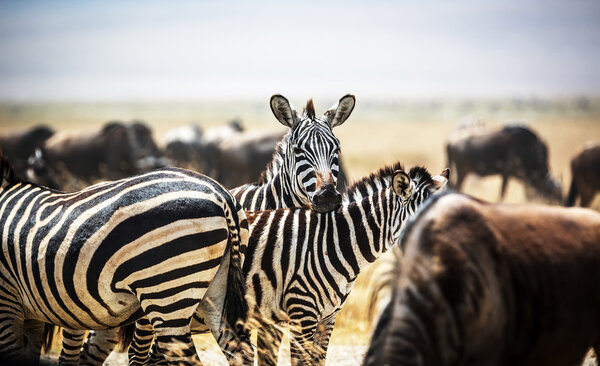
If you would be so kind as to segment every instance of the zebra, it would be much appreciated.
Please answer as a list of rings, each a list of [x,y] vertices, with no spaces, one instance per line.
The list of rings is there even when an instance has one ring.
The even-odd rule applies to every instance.
[[[277,145],[272,161],[262,174],[258,182],[248,184],[232,189],[232,193],[245,210],[254,211],[294,207],[312,207],[315,211],[326,212],[335,209],[341,204],[342,196],[336,190],[337,179],[340,168],[339,163],[340,143],[331,130],[344,123],[353,111],[355,104],[355,95],[349,94],[344,96],[324,113],[322,117],[317,117],[312,99],[308,101],[303,112],[299,115],[291,103],[283,95],[275,94],[270,98],[270,107],[276,119],[290,130]],[[100,365],[116,345],[117,330],[105,330],[98,340],[93,340],[98,332],[90,336],[81,357],[96,365]],[[130,358],[141,364],[147,361],[145,354],[152,342],[149,323],[142,320],[137,324],[137,332],[145,334],[143,343],[135,342],[130,352]],[[80,341],[73,341],[72,337],[84,337],[83,333],[68,331],[63,336],[63,349],[72,350],[68,359],[79,359],[79,349],[74,349],[71,343],[80,344]]]
[[[359,273],[397,242],[404,224],[432,194],[444,188],[448,180],[449,170],[445,169],[440,175],[432,177],[424,167],[414,167],[407,173],[403,170],[392,171],[389,166],[349,187],[347,193],[352,197],[335,212],[320,213],[304,208],[271,210],[258,212],[247,212],[250,233],[243,269],[246,280],[251,322],[258,325],[257,345],[258,349],[258,365],[276,365],[278,351],[283,332],[277,324],[289,322],[292,359],[292,364],[324,364],[329,340],[337,314],[343,306]],[[192,323],[192,329],[201,329],[201,324]]]
[[[247,311],[241,265],[248,238],[248,223],[243,209],[226,189],[215,181],[198,173],[176,168],[161,169],[145,174],[112,182],[103,182],[71,194],[49,189],[18,179],[7,161],[0,157],[0,246],[0,358],[15,362],[38,362],[46,322],[69,329],[98,329],[115,328],[145,316],[150,320],[157,338],[156,346],[164,352],[169,364],[194,364],[200,362],[192,341],[189,325],[192,317],[205,293],[212,292],[214,301],[204,318],[225,353],[233,360],[243,353],[246,341],[244,331],[230,329],[239,321],[245,322]],[[239,332],[242,342],[236,341]]]
[[[341,203],[342,196],[336,189],[337,179],[340,168],[339,163],[340,143],[331,130],[344,123],[353,111],[355,103],[355,95],[349,94],[344,96],[320,117],[316,117],[312,98],[308,101],[303,113],[299,116],[289,101],[281,95],[277,94],[271,97],[270,104],[273,113],[280,123],[291,129],[278,144],[272,161],[256,183],[243,185],[232,190],[233,194],[245,210],[252,211],[294,207],[310,207],[319,212],[326,212],[336,209]]]

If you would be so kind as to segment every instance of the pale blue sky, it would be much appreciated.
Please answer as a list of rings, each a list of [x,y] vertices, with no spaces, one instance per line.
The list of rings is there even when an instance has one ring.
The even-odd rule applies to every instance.
[[[87,100],[157,100],[247,98],[263,100],[276,91],[294,97],[337,97],[350,91],[364,98],[399,97],[464,97],[561,96],[579,94],[600,95],[600,0],[434,1],[341,1],[327,2],[310,0],[295,3],[279,1],[104,1],[64,1],[0,1],[0,99]]]

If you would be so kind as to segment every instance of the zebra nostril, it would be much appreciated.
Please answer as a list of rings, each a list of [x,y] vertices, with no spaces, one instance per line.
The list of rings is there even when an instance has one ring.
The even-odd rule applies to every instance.
[[[337,209],[341,205],[342,197],[340,193],[336,191],[333,185],[327,185],[319,190],[314,196],[312,201],[313,205],[313,209],[318,212],[328,212]]]

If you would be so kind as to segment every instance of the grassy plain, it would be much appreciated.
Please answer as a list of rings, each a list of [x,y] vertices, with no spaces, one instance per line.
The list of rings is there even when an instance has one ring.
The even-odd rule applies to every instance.
[[[569,160],[578,148],[587,141],[600,139],[600,100],[579,98],[546,101],[533,98],[524,100],[459,100],[441,101],[437,100],[419,101],[358,101],[354,113],[345,124],[334,130],[341,142],[344,160],[350,177],[356,179],[386,164],[401,160],[407,168],[416,165],[424,165],[437,174],[445,167],[445,140],[459,123],[481,122],[490,128],[497,128],[508,122],[519,121],[530,125],[549,145],[551,172],[563,180],[563,191],[565,195],[570,181]],[[160,142],[164,132],[173,127],[197,121],[204,128],[224,123],[238,117],[248,129],[283,129],[272,116],[266,98],[263,102],[210,102],[152,103],[141,102],[123,103],[0,103],[0,132],[13,128],[30,126],[42,122],[49,124],[57,130],[88,129],[100,126],[107,121],[141,119],[153,126],[155,138]],[[349,346],[367,344],[370,336],[370,324],[366,310],[369,278],[376,264],[360,275],[344,308],[337,318],[331,344]],[[481,179],[469,176],[464,187],[465,192],[490,201],[498,201],[501,180],[496,177]],[[520,182],[510,181],[506,198],[506,202],[525,202],[524,190]],[[213,341],[208,337],[198,337],[198,348],[203,349]],[[323,104],[316,102],[317,113],[324,111],[333,101]],[[600,211],[600,194],[591,206]]]

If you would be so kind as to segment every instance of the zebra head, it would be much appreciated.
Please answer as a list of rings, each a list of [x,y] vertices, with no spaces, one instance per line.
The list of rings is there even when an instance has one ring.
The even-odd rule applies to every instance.
[[[394,210],[391,216],[392,222],[391,228],[392,242],[397,243],[399,242],[404,224],[409,217],[414,216],[416,212],[425,201],[433,194],[445,188],[449,178],[449,169],[444,169],[440,175],[432,177],[428,171],[422,167],[412,167],[408,174],[402,170],[395,171],[392,177],[392,182],[391,189],[396,196],[396,204],[398,209]]]
[[[285,168],[291,179],[290,187],[302,205],[311,206],[316,212],[326,212],[336,209],[340,206],[342,197],[336,188],[339,166],[340,141],[333,135],[332,128],[343,124],[351,113],[355,104],[355,97],[349,94],[343,97],[320,117],[316,117],[312,99],[308,101],[302,114],[298,115],[291,103],[284,97],[280,95],[273,95],[270,104],[275,117],[284,125],[290,128],[289,138],[282,154]]]

